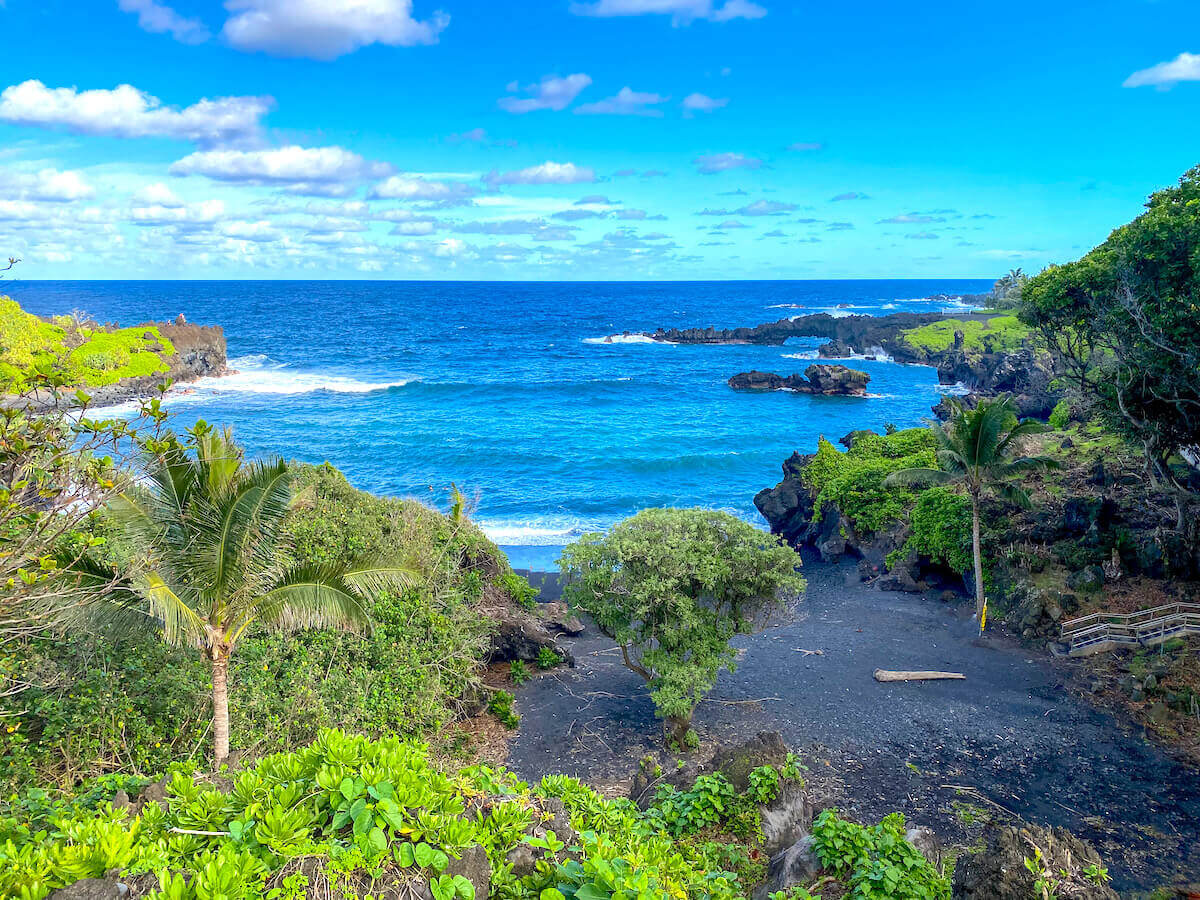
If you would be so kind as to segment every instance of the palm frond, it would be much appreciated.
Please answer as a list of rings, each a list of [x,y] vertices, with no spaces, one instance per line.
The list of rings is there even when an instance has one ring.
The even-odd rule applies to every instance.
[[[953,475],[940,469],[926,468],[911,468],[894,472],[887,476],[884,482],[884,487],[918,486],[936,484],[943,484],[953,480]]]
[[[1022,509],[1028,509],[1032,507],[1032,500],[1028,492],[1024,489],[1016,484],[1006,482],[995,485],[994,489],[997,495],[1002,499]]]
[[[342,572],[342,577],[359,592],[364,595],[370,595],[386,593],[399,593],[413,586],[420,575],[411,568],[389,564],[376,560],[359,560]]]
[[[150,572],[145,575],[142,591],[147,601],[150,615],[162,624],[164,638],[168,643],[178,646],[190,645],[204,648],[208,640],[208,626],[197,610],[175,591],[158,572]]]
[[[279,630],[291,631],[315,627],[338,627],[350,630],[370,629],[371,620],[362,595],[334,566],[301,566],[288,571],[274,588],[256,599],[252,606],[248,605],[239,619],[231,624],[229,631],[232,640],[236,640],[254,623]]]

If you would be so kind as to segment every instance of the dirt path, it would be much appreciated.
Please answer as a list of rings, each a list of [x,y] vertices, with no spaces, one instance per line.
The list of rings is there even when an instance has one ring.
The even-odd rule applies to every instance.
[[[808,563],[808,595],[780,624],[738,643],[745,651],[736,674],[723,673],[711,697],[697,712],[695,724],[703,739],[725,743],[764,730],[777,730],[804,755],[817,780],[854,814],[875,817],[900,809],[913,823],[930,825],[948,841],[963,840],[979,815],[1011,813],[1034,822],[1064,826],[1096,844],[1108,861],[1117,890],[1147,889],[1181,876],[1200,877],[1200,771],[1181,764],[1069,688],[1071,669],[994,635],[979,641],[966,612],[934,600],[880,591],[858,583],[849,567]],[[657,748],[660,729],[642,681],[622,667],[610,641],[591,628],[567,642],[579,663],[576,669],[538,677],[516,692],[522,723],[511,745],[509,765],[525,778],[559,770],[598,782],[627,778],[642,755]],[[966,681],[878,684],[871,675],[876,668],[952,670],[967,673]]]

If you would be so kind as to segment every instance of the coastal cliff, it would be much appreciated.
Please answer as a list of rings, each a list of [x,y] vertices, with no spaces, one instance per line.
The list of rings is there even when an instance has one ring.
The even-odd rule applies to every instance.
[[[173,323],[151,322],[129,327],[99,323],[80,316],[39,317],[22,310],[16,302],[0,296],[0,402],[36,408],[81,406],[77,392],[83,391],[90,406],[110,405],[155,394],[166,382],[181,383],[227,373],[227,349],[222,327],[190,325],[181,314]],[[59,387],[55,393],[44,386],[45,375],[51,375]]]

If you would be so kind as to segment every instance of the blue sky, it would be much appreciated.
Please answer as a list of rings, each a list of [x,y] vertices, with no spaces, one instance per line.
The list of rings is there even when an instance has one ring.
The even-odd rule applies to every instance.
[[[19,255],[24,278],[260,278],[669,279],[996,275],[1018,265],[1030,270],[1078,256],[1137,213],[1146,195],[1200,161],[1200,54],[1200,5],[1191,0],[1014,0],[1005,4],[869,0],[839,4],[769,0],[543,0],[513,3],[466,0],[0,0],[0,256]]]

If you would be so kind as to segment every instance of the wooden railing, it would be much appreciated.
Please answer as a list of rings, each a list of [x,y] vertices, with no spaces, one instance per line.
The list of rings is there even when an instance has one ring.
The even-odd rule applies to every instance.
[[[1097,613],[1064,622],[1061,627],[1061,640],[1067,644],[1070,656],[1081,656],[1121,647],[1154,646],[1173,638],[1193,634],[1200,635],[1200,603],[1176,603],[1127,614],[1111,614]]]

